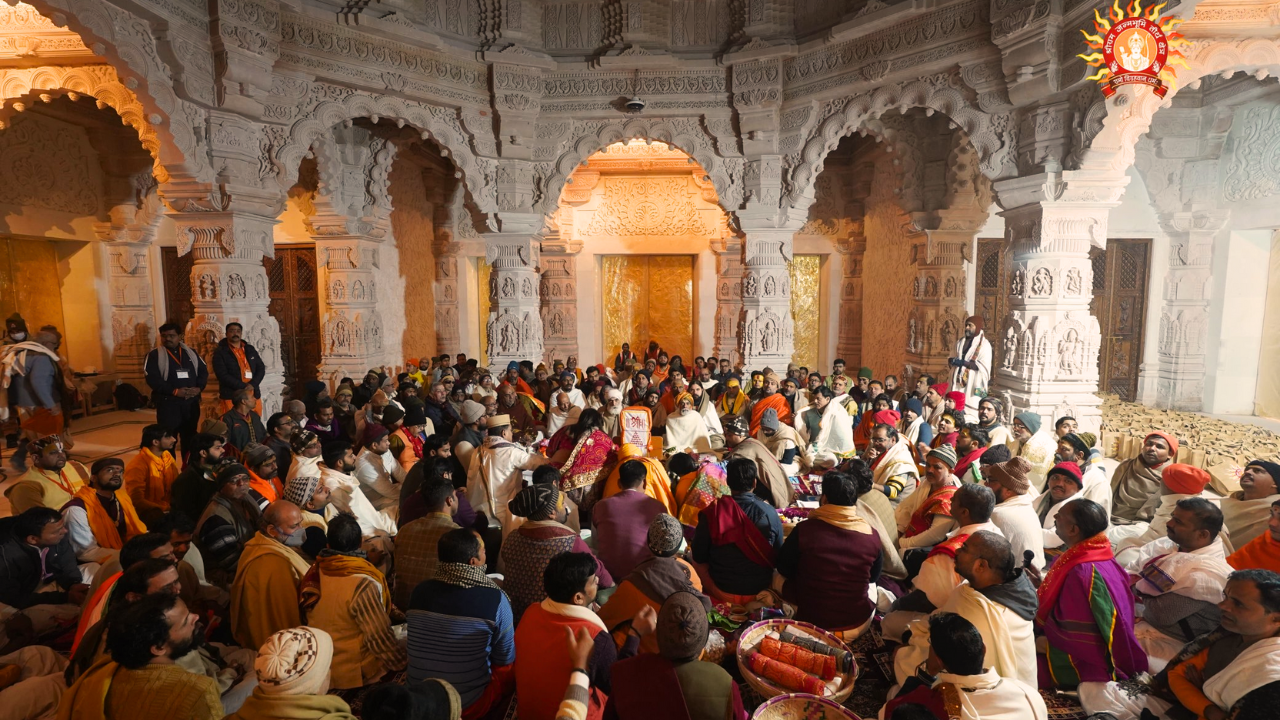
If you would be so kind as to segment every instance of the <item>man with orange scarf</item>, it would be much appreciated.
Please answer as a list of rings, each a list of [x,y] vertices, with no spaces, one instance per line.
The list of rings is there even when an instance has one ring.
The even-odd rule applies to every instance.
[[[642,492],[664,504],[667,513],[677,515],[679,510],[672,491],[669,476],[661,462],[645,455],[644,449],[632,444],[624,443],[618,451],[617,463],[606,480],[601,496],[601,500],[614,496],[622,491],[619,480],[621,466],[629,460],[637,460],[645,466],[646,476]]]
[[[328,547],[320,551],[316,561],[306,572],[299,586],[300,605],[308,625],[327,631],[334,637],[333,661],[330,667],[332,687],[338,689],[357,688],[377,682],[389,673],[399,672],[407,667],[407,654],[393,633],[389,613],[392,604],[386,577],[366,559],[360,525],[352,515],[340,514],[329,521],[327,533]]]
[[[776,373],[771,372],[764,377],[762,393],[752,404],[750,412],[750,432],[752,437],[759,439],[760,425],[765,411],[772,409],[776,411],[780,423],[792,426],[794,419],[794,413],[786,397],[779,392],[780,379]]]
[[[140,451],[127,465],[124,471],[125,488],[141,517],[154,525],[169,508],[171,487],[180,472],[172,451],[178,439],[173,433],[162,425],[154,424],[144,427],[140,445]]]
[[[1227,557],[1227,563],[1237,570],[1253,569],[1262,569],[1280,573],[1280,499],[1272,503],[1266,531]]]
[[[92,467],[88,485],[79,489],[61,511],[66,520],[70,538],[78,559],[82,562],[104,562],[114,557],[129,539],[148,531],[139,518],[128,495],[122,491],[124,462],[118,458],[104,458],[95,462]]]
[[[1086,709],[1104,707],[1103,695],[1109,682],[1131,678],[1148,670],[1147,656],[1134,635],[1134,599],[1126,572],[1115,560],[1105,532],[1108,522],[1107,512],[1100,504],[1081,498],[1067,503],[1057,515],[1057,533],[1069,548],[1049,566],[1038,588],[1039,605],[1035,620],[1036,631],[1045,639],[1037,643],[1038,683],[1041,688],[1079,689],[1081,702]],[[1028,570],[1034,580],[1040,573]]]

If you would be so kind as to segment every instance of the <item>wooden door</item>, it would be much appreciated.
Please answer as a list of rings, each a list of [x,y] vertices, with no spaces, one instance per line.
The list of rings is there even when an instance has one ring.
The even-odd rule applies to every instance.
[[[1008,311],[1008,280],[1010,260],[1006,241],[1002,238],[978,239],[975,302],[977,315],[983,318],[985,335],[991,343],[993,352],[992,368],[1002,367],[1003,341],[1003,323]]]
[[[194,314],[193,310],[191,286],[191,273],[194,261],[193,253],[179,256],[177,247],[161,247],[162,267],[165,296],[165,317],[160,322],[175,322],[184,327]]]
[[[1093,274],[1093,298],[1090,308],[1100,325],[1102,338],[1099,363],[1099,391],[1117,394],[1122,400],[1134,402],[1137,394],[1138,371],[1142,356],[1151,240],[1146,239],[1109,240],[1106,250],[1094,248],[1090,252]]]
[[[688,362],[692,356],[694,319],[693,292],[694,256],[680,255],[609,255],[601,257],[604,356],[608,358],[619,352],[622,343],[627,342],[634,348],[646,348],[650,340],[656,341],[671,356],[679,355]]]
[[[288,394],[297,398],[302,398],[304,383],[317,378],[321,360],[317,271],[314,245],[292,245],[286,247],[276,246],[274,258],[264,258],[264,266],[267,274],[270,300],[269,313],[280,324],[281,340],[281,357]]]

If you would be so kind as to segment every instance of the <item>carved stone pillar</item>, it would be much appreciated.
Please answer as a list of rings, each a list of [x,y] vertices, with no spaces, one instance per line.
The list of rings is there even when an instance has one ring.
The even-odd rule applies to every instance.
[[[845,360],[849,367],[860,367],[862,362],[863,274],[863,263],[867,244],[863,229],[862,219],[858,218],[855,231],[849,237],[840,239],[837,248],[842,256],[843,274],[841,285],[837,357]]]
[[[1046,173],[996,183],[1006,223],[1006,238],[1013,252],[1009,291],[1010,304],[1003,337],[990,339],[1003,345],[1002,363],[994,369],[990,394],[1005,398],[1009,414],[1030,410],[1046,418],[1069,414],[1077,418],[1082,430],[1097,432],[1101,419],[1098,393],[1098,363],[1101,340],[1099,323],[1089,310],[1092,293],[1092,267],[1088,254],[1091,246],[1105,247],[1109,210],[1117,205],[1127,177],[1091,177],[1083,172]]]
[[[96,228],[99,238],[105,242],[108,260],[108,291],[111,302],[112,355],[115,361],[115,370],[122,380],[136,384],[145,377],[143,366],[147,353],[154,347],[158,335],[154,316],[151,291],[152,274],[148,256],[152,237],[148,236],[137,242],[128,241],[129,235],[109,224],[101,224]]]
[[[1171,240],[1169,273],[1165,281],[1160,322],[1159,347],[1158,392],[1154,403],[1157,407],[1197,411],[1202,409],[1206,363],[1209,298],[1211,290],[1213,245],[1216,238],[1226,226],[1230,215],[1228,211],[1180,212],[1160,219]]]
[[[317,266],[324,291],[320,376],[334,385],[342,376],[361,377],[371,367],[385,365],[383,320],[378,305],[377,271],[382,242],[389,236],[391,204],[387,193],[388,173],[396,151],[395,144],[360,127],[336,128],[312,144],[318,172],[317,192],[310,224],[316,244]]]
[[[545,333],[544,361],[550,366],[553,360],[579,355],[576,277],[576,256],[582,249],[584,243],[558,235],[541,240],[541,280],[540,284],[541,318]]]
[[[927,230],[914,236],[918,239],[912,246],[912,260],[916,268],[916,277],[913,283],[913,306],[908,321],[907,359],[912,378],[924,373],[945,378],[948,368],[947,359],[953,355],[956,341],[964,333],[965,305],[965,262],[971,260],[972,231],[958,230]]]
[[[490,266],[490,312],[486,324],[487,344],[490,368],[495,373],[505,369],[509,362],[527,360],[535,362],[544,357],[544,334],[541,316],[538,269],[540,238],[536,235],[538,217],[503,213],[500,228],[511,231],[485,233],[486,259]]]
[[[461,345],[459,319],[458,256],[448,245],[443,247],[450,253],[437,256],[435,290],[437,350],[439,354],[455,355],[461,351]]]
[[[264,414],[279,411],[284,386],[279,324],[269,313],[269,295],[263,257],[273,255],[273,230],[283,197],[258,195],[230,196],[217,193],[205,198],[170,197],[171,216],[175,224],[179,254],[193,253],[194,260],[191,277],[194,314],[186,328],[185,341],[209,363],[218,342],[223,338],[225,325],[234,321],[242,324],[245,340],[255,346],[268,370],[260,387]],[[217,381],[211,372],[203,400],[204,416],[219,416]]]
[[[739,238],[731,236],[723,239],[710,241],[712,252],[716,255],[717,275],[715,330],[712,352],[717,358],[724,358],[736,363],[740,358],[739,349],[738,326],[742,311],[742,281],[743,275],[742,244]]]
[[[742,292],[743,309],[740,330],[740,344],[744,366],[748,371],[768,367],[784,369],[791,362],[794,348],[794,326],[790,304],[791,293],[789,264],[793,255],[793,237],[798,227],[798,222],[779,228],[745,228]]]

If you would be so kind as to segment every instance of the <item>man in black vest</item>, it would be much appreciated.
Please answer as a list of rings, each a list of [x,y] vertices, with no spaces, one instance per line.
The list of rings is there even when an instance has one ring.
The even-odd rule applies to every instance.
[[[157,424],[177,434],[185,451],[196,434],[200,413],[200,396],[208,381],[208,367],[200,356],[182,341],[182,329],[177,323],[166,323],[160,327],[161,347],[154,349],[147,355],[144,365],[147,383],[152,391],[152,399],[157,411]]]

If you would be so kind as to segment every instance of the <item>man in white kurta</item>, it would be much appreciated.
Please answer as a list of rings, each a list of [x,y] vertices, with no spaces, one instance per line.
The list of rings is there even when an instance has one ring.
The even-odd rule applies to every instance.
[[[980,398],[986,396],[991,376],[992,348],[983,331],[983,318],[975,315],[966,319],[964,335],[956,344],[956,355],[948,360],[952,369],[951,389],[964,392],[966,397],[965,408],[965,423],[978,423],[978,406]]]
[[[524,487],[523,472],[550,463],[546,457],[512,442],[511,421],[509,415],[495,415],[487,421],[488,436],[483,446],[474,452],[468,474],[467,496],[473,508],[486,513],[492,526],[501,526],[503,539],[519,526],[524,520],[513,515],[507,505]]]
[[[1032,564],[1038,570],[1044,569],[1044,535],[1040,521],[1033,506],[1033,495],[1030,478],[1033,466],[1023,457],[1015,457],[1005,462],[987,466],[984,471],[984,483],[996,496],[997,503],[990,520],[1000,529],[1011,546],[1015,560],[1021,566],[1028,551],[1032,553]]]
[[[812,405],[802,415],[797,425],[797,430],[802,441],[801,456],[803,464],[811,468],[828,469],[837,465],[840,457],[854,451],[852,421],[848,413],[840,403],[832,401],[835,396],[830,388],[821,386],[814,392]]]
[[[382,533],[392,537],[398,533],[396,514],[377,510],[363,492],[361,483],[351,473],[355,471],[356,460],[349,443],[335,440],[325,447],[324,462],[318,465],[320,480],[323,485],[330,490],[330,502],[325,508],[325,519],[330,520],[341,511],[353,514],[359,522],[363,536],[367,538],[374,537]]]
[[[1011,426],[1012,438],[1007,444],[1012,454],[1027,461],[1031,468],[1028,472],[1028,479],[1032,488],[1036,494],[1043,492],[1048,471],[1055,463],[1055,455],[1057,448],[1057,437],[1051,429],[1042,426],[1042,418],[1035,412],[1025,412],[1016,415]]]
[[[400,501],[400,484],[404,479],[406,471],[390,450],[390,434],[383,429],[357,456],[354,475],[361,485],[361,489],[375,509],[388,511],[393,513],[398,512]]]
[[[1124,526],[1114,526],[1108,529],[1108,538],[1112,541],[1117,562],[1127,568],[1135,564],[1142,548],[1150,543],[1167,538],[1167,525],[1179,501],[1197,496],[1219,506],[1223,499],[1208,487],[1211,480],[1209,473],[1203,469],[1186,464],[1172,463],[1164,467],[1157,500],[1153,505],[1155,512],[1150,522]],[[1225,525],[1218,537],[1223,543],[1225,552],[1229,555],[1234,549],[1234,544]],[[1141,526],[1141,533],[1134,534],[1128,529]],[[1126,531],[1113,536],[1114,528]]]
[[[1003,677],[1016,679],[1034,686],[1037,680],[1033,622],[1037,606],[1036,590],[1017,562],[1007,541],[994,533],[979,531],[969,537],[955,555],[956,572],[965,580],[936,612],[953,612],[969,620],[981,633],[986,649],[984,665]],[[901,686],[928,657],[929,643],[928,620],[924,617],[910,624],[911,636],[909,643],[898,650],[894,658],[896,681]]]

